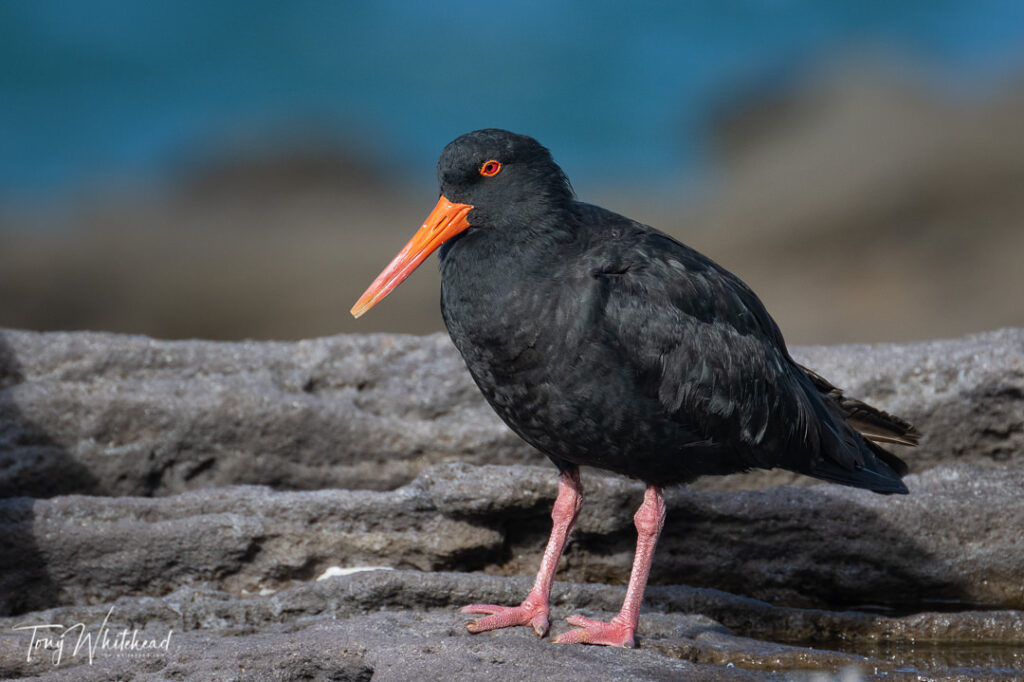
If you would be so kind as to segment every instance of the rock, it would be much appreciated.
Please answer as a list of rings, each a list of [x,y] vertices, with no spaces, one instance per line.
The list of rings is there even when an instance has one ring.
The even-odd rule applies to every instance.
[[[756,290],[789,339],[821,343],[939,338],[1005,326],[1024,326],[1024,309],[1012,292],[1024,291],[1024,269],[1017,266],[1024,249],[1024,134],[1024,78],[1010,76],[951,93],[907,64],[858,54],[848,59],[818,58],[751,90],[737,82],[722,90],[728,100],[703,113],[710,136],[694,177],[675,177],[680,168],[650,168],[662,181],[640,187],[607,165],[608,176],[582,180],[580,198],[640,220],[676,236],[731,269]],[[413,165],[394,148],[373,149],[374,135],[332,145],[305,126],[299,138],[280,130],[204,142],[195,156],[177,159],[178,185],[142,192],[86,192],[55,211],[50,195],[0,203],[0,325],[37,329],[105,329],[170,338],[307,338],[343,332],[381,331],[423,333],[443,330],[438,303],[439,272],[427,266],[370,316],[355,320],[344,312],[419,225],[435,201],[431,162]],[[557,160],[566,161],[564,142],[545,134]],[[448,140],[434,138],[435,152]]]
[[[221,485],[248,483],[291,489],[396,487],[411,480],[425,465],[450,459],[481,462],[543,461],[504,427],[484,403],[449,341],[440,335],[425,337],[353,336],[288,343],[163,342],[141,337],[86,333],[56,334],[4,331],[0,335],[0,495],[50,496],[55,494],[160,495]]]
[[[62,607],[32,614],[27,625],[84,623],[88,632],[97,633],[105,618],[111,633],[138,629],[141,639],[163,640],[171,632],[168,650],[126,660],[101,649],[90,666],[85,655],[71,656],[66,649],[59,667],[41,654],[27,661],[28,631],[0,640],[0,675],[42,674],[50,679],[108,679],[116,674],[128,679],[143,672],[185,680],[263,679],[261,671],[275,670],[281,679],[470,679],[490,675],[499,680],[530,679],[638,679],[754,680],[777,679],[776,673],[814,668],[849,668],[888,679],[901,679],[892,661],[814,646],[843,644],[848,650],[886,636],[892,646],[952,645],[964,632],[1012,647],[1024,641],[1024,621],[1018,613],[958,614],[959,630],[934,626],[944,616],[901,618],[780,608],[716,591],[676,586],[652,589],[652,607],[641,616],[642,639],[638,650],[553,645],[525,628],[470,635],[462,627],[466,619],[454,609],[470,600],[512,602],[528,589],[529,579],[465,574],[371,571],[301,585],[274,594],[240,599],[222,591],[182,588],[161,598],[121,598],[109,605]],[[621,599],[622,587],[555,583],[553,602],[554,633],[567,629],[563,618],[576,611],[609,618]],[[798,632],[804,637],[805,647],[750,640],[743,632],[755,634],[760,640]],[[0,620],[4,632],[26,624],[26,618]],[[1013,660],[1010,648],[1000,661]],[[834,639],[841,632],[847,641]]]
[[[891,448],[909,462],[912,471],[921,472],[945,463],[972,462],[987,465],[1002,463],[1021,464],[1024,460],[1024,329],[1005,329],[956,339],[894,344],[794,347],[793,354],[799,363],[817,370],[847,393],[910,420],[922,432],[921,446],[911,449],[895,446]],[[746,475],[703,479],[699,484],[705,488],[730,489],[785,483],[808,485],[815,481],[783,470]]]
[[[700,193],[704,206],[688,196],[688,206],[670,208],[651,222],[664,230],[677,225],[684,240],[731,269],[755,289],[789,338],[824,342],[934,338],[959,335],[971,330],[1024,325],[1024,308],[1002,292],[1024,291],[1024,274],[1012,258],[1024,250],[1024,195],[1017,190],[1024,180],[1024,137],[1018,132],[1024,114],[1024,81],[1018,78],[1003,91],[990,90],[984,97],[963,98],[882,62],[854,60],[837,63],[828,59],[808,66],[806,74],[779,88],[777,83],[757,95],[739,90],[730,113],[723,110],[718,181]],[[687,210],[696,215],[682,223]]]
[[[391,680],[398,682],[414,679],[475,680],[487,675],[496,680],[563,679],[584,682],[595,679],[624,680],[644,679],[659,680],[758,680],[766,676],[721,666],[699,665],[651,651],[638,651],[627,657],[616,653],[594,654],[576,647],[558,647],[519,632],[503,641],[460,634],[461,625],[440,613],[416,614],[389,612],[354,617],[336,623],[323,619],[297,626],[268,627],[257,633],[218,638],[202,633],[184,633],[174,641],[175,652],[146,662],[148,671],[173,679],[205,681],[220,680],[259,680],[270,679],[353,680]],[[143,668],[138,661],[125,662],[109,658],[90,665],[67,666],[58,675],[46,670],[47,662],[36,666],[46,679],[105,680],[114,675],[132,676]]]
[[[443,336],[346,336],[287,343],[172,342],[102,333],[37,333],[7,330],[0,335],[0,495],[47,496],[72,493],[151,496],[233,484],[259,484],[281,489],[353,488],[388,489],[409,482],[427,465],[450,461],[478,464],[539,464],[547,461],[512,435],[486,406],[449,341]],[[1024,330],[1009,329],[951,340],[894,345],[795,348],[795,356],[855,395],[910,418],[925,435],[921,448],[901,451],[916,472],[948,461],[1019,462],[1024,449]],[[778,472],[765,477],[706,479],[705,486],[733,488],[811,480]]]
[[[508,432],[482,401],[447,339],[431,337],[341,337],[290,343],[166,342],[107,334],[0,332],[0,677],[37,675],[44,679],[479,679],[780,679],[811,670],[841,672],[845,679],[1014,679],[1024,675],[1024,511],[1022,457],[1024,386],[1024,330],[1004,330],[960,339],[903,345],[795,348],[797,357],[858,396],[912,419],[925,434],[920,449],[900,452],[912,463],[908,496],[888,496],[819,483],[743,491],[790,478],[774,472],[716,479],[667,492],[668,521],[656,555],[635,651],[555,645],[524,628],[469,636],[457,607],[470,602],[517,603],[527,591],[548,531],[556,481],[553,468]],[[583,512],[561,566],[553,597],[553,633],[566,630],[565,617],[575,611],[607,619],[619,608],[636,538],[631,519],[643,488],[638,482],[587,470]],[[154,641],[174,633],[167,651],[99,656],[90,666],[80,654],[53,665],[53,649],[28,656],[29,627],[60,623],[96,632],[109,612],[111,637],[127,629]]]
[[[253,593],[315,578],[331,566],[379,566],[426,571],[480,571],[503,574],[528,574],[535,570],[549,527],[556,477],[545,467],[446,465],[428,468],[411,484],[390,492],[332,490],[278,493],[263,487],[227,487],[158,498],[63,496],[47,500],[13,498],[0,503],[0,530],[14,548],[2,560],[2,613],[18,613],[58,605],[109,601],[123,595],[162,595],[184,584]],[[717,588],[787,604],[835,608],[883,607],[900,610],[951,604],[1024,609],[1024,588],[1019,580],[1024,563],[1024,472],[958,464],[908,477],[911,496],[890,497],[824,484],[805,489],[781,487],[760,491],[722,492],[671,490],[666,493],[669,514],[651,575],[652,584],[686,583]],[[631,515],[639,503],[642,485],[620,478],[595,476],[584,478],[585,501],[575,538],[567,550],[561,575],[576,582],[623,583],[628,577],[636,538]]]

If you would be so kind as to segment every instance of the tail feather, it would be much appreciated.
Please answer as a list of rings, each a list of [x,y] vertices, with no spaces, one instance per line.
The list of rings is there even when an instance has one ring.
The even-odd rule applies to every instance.
[[[835,461],[827,458],[816,461],[805,473],[816,478],[855,487],[867,489],[877,493],[886,494],[907,494],[908,490],[901,479],[902,474],[892,469],[884,459],[878,458],[864,465],[852,469],[842,466]],[[901,466],[902,470],[906,472],[906,466],[902,461],[895,458]]]
[[[847,422],[866,438],[873,441],[911,446],[915,446],[919,443],[920,434],[909,422],[854,399],[843,397],[840,401],[841,408],[847,413]]]
[[[914,446],[919,443],[920,433],[909,422],[858,400],[845,396],[841,390],[811,370],[801,366],[819,392],[839,405],[849,424],[866,438],[872,441]]]
[[[907,474],[909,470],[908,465],[902,459],[880,446],[869,438],[865,438],[865,442],[872,451],[875,456],[893,470],[897,475],[901,477]]]
[[[830,430],[833,436],[830,455],[814,461],[807,473],[812,476],[885,494],[905,494],[909,491],[900,479],[909,471],[906,462],[876,443],[893,443],[913,446],[918,443],[919,433],[909,422],[857,400],[844,396],[842,391],[814,372],[801,367],[824,401],[827,410],[833,418]]]

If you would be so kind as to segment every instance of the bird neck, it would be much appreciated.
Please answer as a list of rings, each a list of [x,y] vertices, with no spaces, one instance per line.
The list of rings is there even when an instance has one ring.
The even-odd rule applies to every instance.
[[[446,270],[449,259],[455,259],[458,269],[471,268],[475,264],[485,268],[501,264],[505,271],[527,271],[536,267],[542,267],[553,260],[558,260],[563,249],[577,240],[580,224],[569,206],[562,208],[549,208],[542,212],[522,212],[507,220],[498,220],[480,225],[476,225],[444,243],[439,251],[442,273]]]

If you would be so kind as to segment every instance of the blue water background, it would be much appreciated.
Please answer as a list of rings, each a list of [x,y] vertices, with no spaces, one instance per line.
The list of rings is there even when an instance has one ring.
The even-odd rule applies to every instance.
[[[711,114],[734,94],[799,78],[846,54],[875,54],[915,79],[921,75],[968,97],[983,96],[1024,73],[1024,2],[1014,0],[932,1],[928,2],[787,0],[696,2],[525,1],[521,2],[261,2],[97,0],[88,2],[6,2],[0,5],[0,200],[44,201],[109,181],[161,181],[191,152],[308,130],[371,156],[396,180],[429,182],[439,149],[460,132],[494,125],[532,134],[554,149],[563,166],[576,180],[652,184],[684,175],[704,162]]]

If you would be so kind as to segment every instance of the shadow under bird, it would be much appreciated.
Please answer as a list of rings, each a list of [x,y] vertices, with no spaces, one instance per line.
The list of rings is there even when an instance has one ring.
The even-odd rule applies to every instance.
[[[552,460],[559,472],[558,494],[552,511],[553,527],[533,588],[519,606],[472,604],[462,611],[485,615],[466,626],[473,632],[529,624],[542,637],[549,628],[549,596],[557,565],[582,504],[579,465],[598,466],[645,482],[645,497],[634,518],[639,540],[622,610],[607,623],[575,615],[567,619],[575,627],[554,641],[632,647],[654,549],[666,516],[662,488],[704,476],[778,467],[824,480],[883,493],[905,493],[906,464],[876,442],[916,444],[919,435],[908,422],[853,399],[791,358],[779,329],[753,291],[727,270],[666,234],[605,209],[575,200],[568,180],[547,149],[532,138],[493,128],[467,133],[445,146],[437,166],[441,198],[421,228],[353,306],[357,318],[385,297],[438,247],[442,274],[441,309],[450,336],[487,401],[513,431]]]

